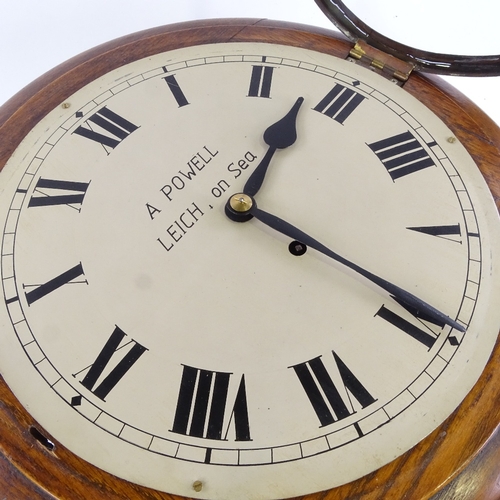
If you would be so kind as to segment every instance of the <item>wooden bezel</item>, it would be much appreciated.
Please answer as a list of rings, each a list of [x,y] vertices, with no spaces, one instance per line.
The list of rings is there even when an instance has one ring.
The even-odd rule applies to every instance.
[[[304,496],[300,500],[388,499],[426,499],[435,494],[438,499],[500,499],[500,414],[497,409],[500,398],[500,341],[497,341],[489,362],[478,382],[457,410],[430,435],[412,449],[384,467],[358,480],[326,492]],[[138,59],[169,50],[199,44],[227,42],[263,42],[290,45],[327,53],[343,59],[347,57],[352,44],[336,33],[307,26],[263,20],[240,19],[236,20],[215,20],[176,24],[145,31],[118,39],[81,54],[42,76],[11,99],[0,110],[0,169],[4,165],[24,137],[46,114],[87,83],[118,67]],[[0,378],[0,490],[6,498],[57,499],[179,499],[179,497],[134,485],[102,471],[77,457],[45,432],[30,416]],[[500,129],[468,99],[438,78],[413,74],[404,87],[443,120],[468,150],[486,179],[498,208],[500,204]],[[56,445],[53,449],[35,432],[33,428]]]

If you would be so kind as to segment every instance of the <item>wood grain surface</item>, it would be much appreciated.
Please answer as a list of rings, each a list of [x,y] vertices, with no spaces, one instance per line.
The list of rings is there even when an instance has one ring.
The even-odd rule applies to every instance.
[[[384,467],[358,480],[327,492],[300,497],[300,500],[411,500],[500,500],[500,344],[498,340],[490,360],[480,379],[459,408],[437,429],[414,448]],[[317,50],[346,59],[351,43],[329,31],[284,23],[244,19],[185,23],[149,30],[108,43],[74,58],[43,76],[6,103],[0,110],[0,168],[3,166],[25,134],[44,116],[82,86],[112,69],[142,57],[189,45],[233,41],[246,41],[279,43]],[[83,461],[66,449],[34,422],[0,378],[0,498],[37,500],[42,499],[146,499],[178,500],[176,496],[158,492],[128,483],[102,471]],[[467,147],[487,181],[498,207],[500,203],[500,129],[465,97],[438,79],[414,74],[404,87],[435,112]],[[33,426],[56,445],[51,451],[29,432]]]

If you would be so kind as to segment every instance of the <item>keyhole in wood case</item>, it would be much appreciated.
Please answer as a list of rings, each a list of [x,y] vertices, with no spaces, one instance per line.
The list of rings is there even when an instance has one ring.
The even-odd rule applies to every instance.
[[[30,434],[44,447],[48,450],[52,452],[55,448],[55,444],[42,434],[36,427],[32,426],[31,426],[29,430]]]

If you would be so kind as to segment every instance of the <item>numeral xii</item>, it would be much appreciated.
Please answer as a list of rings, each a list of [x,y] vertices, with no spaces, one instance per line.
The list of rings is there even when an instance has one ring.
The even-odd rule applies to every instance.
[[[79,126],[73,133],[89,139],[102,145],[113,149],[117,147],[120,143],[132,133],[139,128],[134,124],[105,106],[89,117],[85,122],[86,126]],[[101,131],[94,130],[96,124]],[[102,133],[107,131],[107,134]]]

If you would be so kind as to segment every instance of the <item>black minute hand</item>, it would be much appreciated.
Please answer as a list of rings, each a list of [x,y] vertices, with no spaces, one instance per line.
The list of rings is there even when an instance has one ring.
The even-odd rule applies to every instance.
[[[440,325],[448,325],[460,331],[464,332],[465,328],[461,325],[446,315],[412,294],[393,284],[388,281],[377,276],[355,264],[334,252],[318,241],[294,226],[280,218],[257,208],[254,201],[249,211],[255,218],[275,230],[316,250],[333,259],[358,273],[388,292],[396,301],[414,311],[421,317]]]
[[[272,158],[277,149],[284,149],[294,144],[297,138],[296,125],[297,114],[304,99],[299,97],[289,112],[281,119],[267,128],[263,137],[265,142],[269,147],[265,155],[248,179],[243,189],[243,193],[250,196],[254,196],[260,189],[262,185],[268,168]]]

